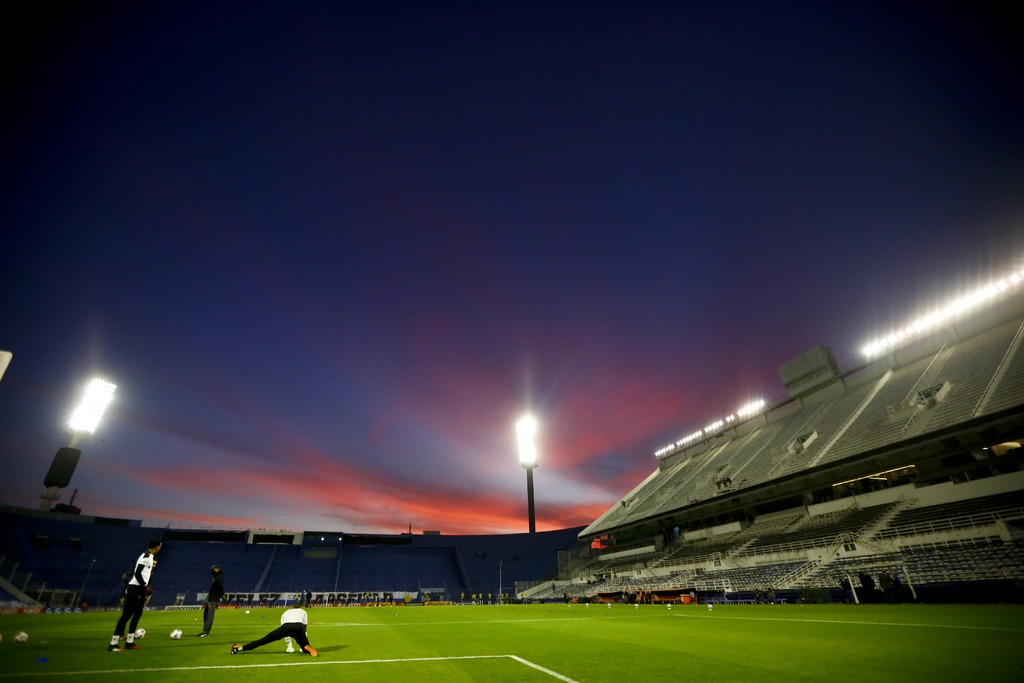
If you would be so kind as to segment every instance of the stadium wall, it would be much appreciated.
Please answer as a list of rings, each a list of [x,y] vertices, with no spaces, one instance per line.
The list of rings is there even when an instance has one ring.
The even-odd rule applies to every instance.
[[[120,580],[151,537],[166,538],[154,576],[152,605],[171,605],[182,595],[188,605],[210,586],[209,567],[215,563],[223,567],[228,591],[281,593],[311,590],[315,593],[416,591],[444,586],[451,597],[474,594],[499,594],[499,574],[504,593],[512,593],[515,582],[551,579],[557,572],[557,551],[577,546],[578,528],[526,534],[455,536],[429,535],[348,535],[337,532],[304,532],[289,543],[252,543],[253,534],[243,530],[200,531],[141,527],[137,522],[105,524],[92,517],[49,513],[6,507],[0,509],[0,552],[4,567],[15,567],[19,577],[26,578],[30,593],[43,587],[79,593],[85,585],[85,601],[91,605],[115,604],[125,588]]]

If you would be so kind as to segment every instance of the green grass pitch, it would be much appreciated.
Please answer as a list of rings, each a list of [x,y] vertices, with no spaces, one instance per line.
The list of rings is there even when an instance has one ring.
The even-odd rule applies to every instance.
[[[138,651],[106,652],[118,613],[58,614],[0,616],[0,681],[144,681],[148,682],[198,680],[231,683],[271,681],[422,681],[433,683],[472,681],[541,683],[655,681],[828,681],[1024,681],[1024,605],[790,606],[716,606],[712,613],[704,606],[620,606],[550,605],[310,609],[309,637],[320,657],[286,653],[283,640],[247,654],[228,655],[230,644],[252,641],[278,626],[282,609],[219,610],[211,637],[199,639],[198,612],[146,612],[139,625],[148,631]],[[180,641],[170,640],[169,633],[177,627],[186,633]],[[27,644],[13,642],[19,630],[30,634]]]

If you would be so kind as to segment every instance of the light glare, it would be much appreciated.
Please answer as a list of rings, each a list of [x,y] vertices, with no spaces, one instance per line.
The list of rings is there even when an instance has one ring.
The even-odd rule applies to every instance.
[[[516,423],[516,427],[519,455],[520,462],[523,467],[532,467],[536,466],[537,460],[537,454],[534,439],[537,429],[537,421],[531,416],[526,416]]]
[[[98,424],[111,400],[116,389],[116,385],[99,379],[94,379],[88,385],[84,399],[72,415],[69,424],[70,431],[74,434],[86,435],[94,433]]]
[[[761,398],[741,408],[735,413],[721,420],[717,420],[706,427],[682,438],[676,442],[657,450],[654,455],[660,459],[674,452],[679,448],[686,446],[704,437],[711,435],[740,418],[748,417],[760,411],[767,403]]]
[[[951,300],[948,304],[906,327],[865,345],[862,350],[865,356],[872,357],[892,349],[902,343],[910,341],[919,335],[957,315],[963,315],[997,297],[1015,289],[1024,280],[1024,271],[1020,275],[1013,273],[1008,277],[986,285],[972,292]]]

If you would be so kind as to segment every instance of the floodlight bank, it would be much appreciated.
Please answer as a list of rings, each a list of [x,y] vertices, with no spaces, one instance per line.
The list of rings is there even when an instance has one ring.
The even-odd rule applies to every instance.
[[[660,449],[655,452],[656,458],[661,459],[675,452],[677,448],[691,444],[703,437],[711,435],[739,419],[750,417],[761,411],[767,405],[765,400],[761,399],[746,405],[727,417],[715,421],[704,428]]]
[[[72,415],[69,424],[70,431],[74,434],[86,435],[94,433],[98,424],[111,400],[116,389],[116,385],[99,379],[94,379],[88,385],[85,396],[82,402]]]
[[[870,358],[895,349],[942,325],[975,311],[984,305],[988,305],[1005,296],[1020,291],[1020,285],[1024,278],[1024,271],[1012,273],[1007,277],[956,299],[883,338],[871,342],[863,348],[863,354]]]

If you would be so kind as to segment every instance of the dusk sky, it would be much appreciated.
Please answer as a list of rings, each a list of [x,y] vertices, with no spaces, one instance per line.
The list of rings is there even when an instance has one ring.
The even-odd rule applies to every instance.
[[[0,136],[0,348],[15,354],[0,384],[0,504],[38,508],[43,479],[86,382],[98,375],[118,384],[114,402],[84,452],[71,486],[84,513],[141,519],[148,525],[380,532],[506,533],[526,531],[525,474],[517,461],[514,422],[529,409],[541,423],[536,483],[538,531],[588,524],[656,468],[655,450],[750,401],[783,394],[777,367],[819,344],[832,346],[841,365],[856,359],[862,345],[939,301],[1024,264],[1024,33],[1017,17],[981,3],[393,2],[260,2],[36,3],[4,22]]]

